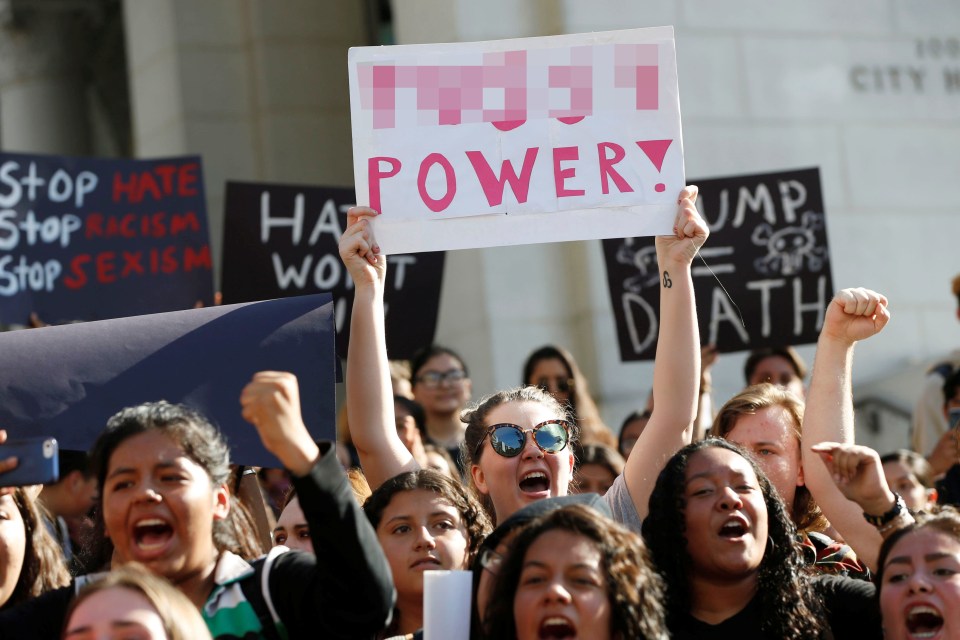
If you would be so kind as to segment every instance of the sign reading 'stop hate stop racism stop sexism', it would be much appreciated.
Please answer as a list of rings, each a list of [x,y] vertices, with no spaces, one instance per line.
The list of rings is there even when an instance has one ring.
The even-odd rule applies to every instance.
[[[684,184],[677,77],[672,27],[473,43],[353,48],[349,57],[356,199],[382,212],[373,225],[383,252],[394,253],[667,233],[672,228],[677,196]]]
[[[0,323],[25,323],[32,311],[48,322],[102,319],[190,308],[198,301],[209,303],[212,298],[212,273],[200,157],[153,160],[119,160],[65,157],[0,153]]]

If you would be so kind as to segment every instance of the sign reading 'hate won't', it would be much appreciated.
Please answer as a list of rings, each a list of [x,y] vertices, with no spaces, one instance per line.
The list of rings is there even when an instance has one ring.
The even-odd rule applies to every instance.
[[[354,203],[354,191],[347,188],[228,182],[226,192],[224,248],[222,271],[223,303],[234,303],[324,292],[333,293],[337,335],[337,353],[346,357],[354,288],[353,283],[339,256],[338,243],[347,222],[347,209]],[[388,353],[392,359],[409,359],[416,350],[433,342],[436,327],[444,260],[444,252],[390,255],[385,294]]]
[[[815,343],[833,290],[823,202],[818,168],[783,172],[694,181],[699,187],[698,207],[712,233],[692,266],[701,341],[716,345],[723,353],[764,347]],[[653,237],[603,240],[606,268],[622,361],[654,359],[659,320],[660,279]]]
[[[192,157],[151,160],[115,160],[0,153],[0,323],[24,324],[32,311],[50,323],[111,318],[190,308],[199,301],[208,304],[212,301],[212,272],[200,158]]]

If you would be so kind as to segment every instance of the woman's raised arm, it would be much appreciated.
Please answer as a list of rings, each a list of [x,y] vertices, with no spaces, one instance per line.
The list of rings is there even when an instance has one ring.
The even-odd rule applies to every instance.
[[[386,346],[383,296],[386,274],[386,258],[379,254],[369,220],[378,214],[368,207],[353,207],[348,213],[348,225],[340,241],[340,255],[354,282],[355,290],[347,358],[346,381],[347,416],[352,440],[358,452],[363,470],[371,488],[375,489],[388,479],[402,472],[419,469],[419,465],[400,439],[396,430],[392,388]]]
[[[656,237],[656,245],[660,279],[660,319],[653,388],[654,406],[651,418],[631,452],[624,471],[624,479],[640,518],[646,517],[650,494],[660,471],[671,456],[690,441],[691,431],[697,412],[700,371],[700,345],[691,269],[692,261],[709,234],[708,228],[695,206],[698,188],[689,185],[679,194],[679,206],[673,235]]]

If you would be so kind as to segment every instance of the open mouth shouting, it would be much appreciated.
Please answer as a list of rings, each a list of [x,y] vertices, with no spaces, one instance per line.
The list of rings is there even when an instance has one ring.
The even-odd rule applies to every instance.
[[[944,622],[942,614],[936,609],[928,605],[918,605],[910,608],[907,612],[905,622],[910,638],[922,639],[939,637],[941,631],[943,627]]]
[[[748,533],[749,529],[747,522],[742,516],[735,516],[725,520],[718,532],[719,537],[732,541],[739,541]]]
[[[167,548],[173,537],[174,533],[172,526],[165,520],[157,517],[145,517],[134,522],[131,538],[139,559],[148,559],[158,556]]]
[[[551,616],[543,620],[540,625],[538,631],[538,638],[543,639],[557,640],[572,639],[577,637],[577,630],[574,624],[568,618],[561,616]]]
[[[539,470],[533,470],[523,474],[519,482],[520,491],[530,497],[537,498],[549,497],[550,489],[550,479],[545,471]]]

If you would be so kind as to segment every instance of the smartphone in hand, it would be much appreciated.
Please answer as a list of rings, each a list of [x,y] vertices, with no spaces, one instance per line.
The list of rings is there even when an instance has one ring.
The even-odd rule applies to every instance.
[[[44,484],[50,484],[58,481],[58,444],[55,438],[40,438],[9,440],[0,447],[0,458],[15,456],[18,460],[17,468],[5,473],[0,473],[0,486],[5,487]]]
[[[948,409],[948,421],[951,429],[958,429],[960,426],[960,407],[956,407]]]

